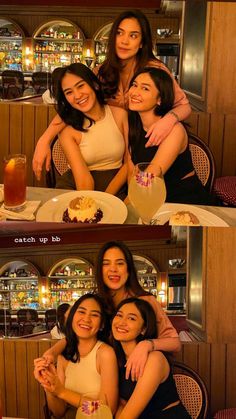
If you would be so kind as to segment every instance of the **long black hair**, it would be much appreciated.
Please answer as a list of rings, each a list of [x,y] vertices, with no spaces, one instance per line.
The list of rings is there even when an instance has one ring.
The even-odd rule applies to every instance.
[[[151,60],[157,60],[153,53],[152,36],[150,25],[146,16],[139,10],[130,10],[122,12],[120,15],[118,15],[113,24],[109,35],[108,44],[108,48],[106,56],[106,59],[99,69],[98,76],[102,83],[105,96],[107,98],[114,96],[117,91],[120,79],[120,72],[122,68],[122,63],[116,53],[116,38],[118,29],[121,22],[125,19],[129,19],[131,18],[136,19],[141,29],[141,40],[142,46],[139,50],[136,56],[136,69],[143,67]]]
[[[91,118],[85,115],[80,111],[72,107],[67,100],[62,89],[62,80],[66,74],[72,74],[77,76],[84,80],[92,89],[95,93],[98,102],[102,107],[105,103],[104,96],[100,82],[96,76],[88,67],[83,64],[79,63],[74,63],[61,69],[58,79],[56,93],[56,99],[57,103],[55,106],[58,113],[62,120],[68,125],[70,125],[77,130],[84,132],[88,130],[82,127],[86,117],[89,121],[91,126],[95,121]]]
[[[155,339],[158,337],[157,322],[156,316],[154,311],[151,305],[146,301],[142,299],[131,297],[120,302],[116,309],[115,315],[113,316],[113,320],[119,310],[125,305],[130,303],[134,303],[139,312],[144,322],[144,330],[141,334],[136,337],[136,342],[138,343],[143,340],[148,339]],[[113,337],[112,339],[114,348],[117,356],[119,366],[122,367],[125,363],[125,355],[121,343]]]
[[[126,244],[120,241],[111,241],[105,243],[100,249],[98,254],[96,268],[96,279],[99,296],[100,294],[106,304],[107,309],[110,315],[112,315],[116,309],[114,305],[113,301],[108,288],[103,279],[103,263],[104,255],[107,250],[112,248],[116,248],[120,249],[124,256],[127,266],[128,276],[127,281],[125,285],[128,292],[135,296],[148,295],[150,294],[144,290],[139,283],[135,266],[132,254]]]
[[[157,104],[154,110],[154,114],[162,117],[168,113],[173,107],[175,98],[174,95],[174,88],[173,81],[171,77],[165,70],[154,67],[148,67],[141,69],[135,73],[130,83],[130,88],[137,76],[144,73],[148,73],[150,76],[159,92],[160,100],[160,104]],[[139,113],[136,111],[128,110],[129,132],[129,147],[131,151],[131,157],[132,155],[132,151],[134,147],[139,141],[139,135],[142,131],[143,128],[141,119]]]
[[[81,297],[75,302],[70,311],[68,317],[66,324],[66,346],[62,354],[66,359],[74,363],[78,362],[80,359],[80,355],[78,349],[78,338],[72,327],[73,318],[78,308],[85,300],[90,299],[94,299],[98,304],[101,310],[101,330],[98,331],[97,335],[97,339],[108,343],[109,331],[110,333],[110,327],[106,313],[105,305],[103,301],[99,295],[90,293],[87,293]]]
[[[56,314],[57,318],[57,327],[58,333],[62,333],[65,334],[66,327],[65,314],[70,307],[70,304],[68,303],[63,303],[58,306]]]

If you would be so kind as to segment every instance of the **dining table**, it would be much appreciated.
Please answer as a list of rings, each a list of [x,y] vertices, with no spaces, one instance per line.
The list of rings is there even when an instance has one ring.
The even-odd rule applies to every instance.
[[[236,226],[236,208],[219,206],[192,205],[190,206],[195,210],[196,214],[201,213],[203,209],[204,214],[208,214],[209,218],[209,226],[214,226],[214,220],[216,220],[215,226]],[[44,204],[51,200],[56,198],[63,194],[71,192],[70,190],[30,186],[27,189],[27,201],[40,201],[39,205],[36,212],[36,221],[37,219],[37,213]],[[127,215],[124,224],[138,224],[140,223],[138,214],[137,213],[131,204],[127,204]],[[169,207],[173,206],[176,210],[181,209],[185,206],[182,204],[168,204],[167,202],[166,206]],[[207,221],[205,221],[204,226],[208,226]],[[186,208],[190,208],[187,204]]]

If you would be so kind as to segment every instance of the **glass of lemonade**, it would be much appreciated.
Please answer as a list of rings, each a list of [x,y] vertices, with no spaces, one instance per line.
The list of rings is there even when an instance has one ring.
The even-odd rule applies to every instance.
[[[4,191],[4,208],[8,210],[19,211],[23,210],[26,202],[26,156],[22,154],[13,154],[4,158],[4,171],[3,175]]]
[[[80,406],[77,411],[76,418],[74,419],[89,419],[90,416],[91,418],[95,419],[111,419],[113,418],[112,413],[110,409],[107,404],[106,398],[104,397],[101,398],[96,395],[93,393],[87,393],[83,395],[82,394],[82,398]]]
[[[130,180],[128,188],[128,196],[131,203],[136,210],[139,215],[141,219],[143,224],[152,224],[155,222],[152,222],[154,216],[158,210],[165,201],[166,197],[166,189],[164,179],[162,173],[161,168],[155,165],[150,163],[145,162],[143,163],[139,163],[134,167],[134,171]]]

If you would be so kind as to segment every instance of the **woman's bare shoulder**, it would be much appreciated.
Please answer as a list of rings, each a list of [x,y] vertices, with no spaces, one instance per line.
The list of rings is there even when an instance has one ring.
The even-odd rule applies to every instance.
[[[59,136],[60,139],[68,138],[69,137],[77,140],[77,141],[81,139],[81,132],[77,130],[71,126],[68,125],[62,130]]]
[[[97,352],[99,357],[101,357],[105,359],[107,357],[113,357],[115,354],[114,349],[109,345],[105,343],[101,343],[103,344],[98,348],[98,352]]]
[[[127,117],[127,111],[124,109],[123,108],[111,105],[108,105],[110,108],[114,116],[115,114],[118,117]]]

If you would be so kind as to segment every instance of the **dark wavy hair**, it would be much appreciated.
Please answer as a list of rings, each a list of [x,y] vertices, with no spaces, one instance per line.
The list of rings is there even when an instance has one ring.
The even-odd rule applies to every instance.
[[[154,311],[151,305],[146,301],[135,297],[131,297],[120,302],[116,309],[113,319],[119,310],[125,305],[130,303],[134,303],[139,312],[144,322],[144,328],[145,328],[144,332],[136,337],[136,342],[138,343],[143,340],[148,339],[154,339],[158,337],[157,322],[156,316]],[[119,366],[124,366],[125,362],[125,355],[121,343],[113,337],[112,340],[115,351],[118,359]]]
[[[98,292],[101,296],[105,302],[109,314],[112,315],[116,309],[113,302],[112,298],[109,292],[109,288],[105,284],[103,280],[103,263],[104,255],[107,250],[112,248],[116,248],[120,249],[124,256],[127,266],[128,276],[126,284],[126,289],[132,294],[136,296],[147,295],[151,295],[143,289],[139,283],[135,266],[132,254],[126,244],[120,241],[109,241],[104,244],[100,249],[98,254],[96,268],[96,280],[97,284]]]
[[[88,130],[82,127],[86,118],[90,123],[90,127],[95,121],[91,118],[84,115],[84,113],[72,107],[67,100],[65,96],[61,86],[62,80],[66,74],[72,74],[77,76],[84,80],[91,88],[95,93],[98,102],[102,107],[105,103],[105,101],[103,93],[101,84],[96,76],[88,67],[83,64],[79,63],[74,63],[70,65],[62,68],[59,74],[57,85],[56,94],[56,99],[57,103],[55,106],[57,112],[61,118],[66,124],[71,126],[77,130],[84,132]]]
[[[70,304],[68,303],[63,303],[58,306],[56,314],[57,318],[57,329],[59,333],[61,333],[60,332],[65,334],[66,326],[65,318],[65,314],[70,307]]]
[[[73,318],[78,308],[85,300],[90,299],[94,299],[98,304],[101,310],[101,330],[98,331],[97,335],[97,339],[106,342],[108,342],[109,335],[110,331],[110,327],[108,319],[106,312],[105,305],[101,297],[97,294],[87,293],[78,299],[71,308],[66,324],[66,346],[62,354],[66,359],[74,363],[78,362],[80,360],[80,356],[78,348],[78,341],[79,339],[74,331],[72,326]]]
[[[160,105],[156,105],[154,112],[155,115],[163,116],[169,112],[173,107],[175,98],[174,93],[174,87],[173,80],[169,74],[164,70],[158,68],[152,67],[148,67],[141,69],[135,73],[130,83],[130,88],[137,76],[144,73],[148,73],[150,76],[159,92],[160,98]],[[128,110],[129,132],[129,146],[132,157],[132,152],[133,148],[138,141],[139,143],[139,135],[142,131],[143,128],[141,119],[139,113],[136,111]]]
[[[51,98],[56,98],[57,96],[57,92],[59,84],[60,76],[60,75],[63,70],[63,68],[62,67],[58,67],[54,69],[51,75],[50,91],[50,94]]]
[[[122,68],[122,62],[118,57],[116,53],[116,47],[115,49],[117,32],[120,24],[124,19],[128,19],[132,18],[137,20],[138,24],[140,25],[142,38],[142,46],[139,50],[136,56],[137,63],[136,66],[136,70],[137,70],[143,67],[151,60],[157,60],[153,53],[152,37],[150,25],[148,20],[146,16],[139,10],[129,10],[121,13],[115,20],[112,26],[109,36],[108,44],[108,48],[106,56],[106,59],[99,69],[98,76],[102,83],[105,96],[107,98],[111,97],[115,95],[117,91],[120,79],[120,71]]]

